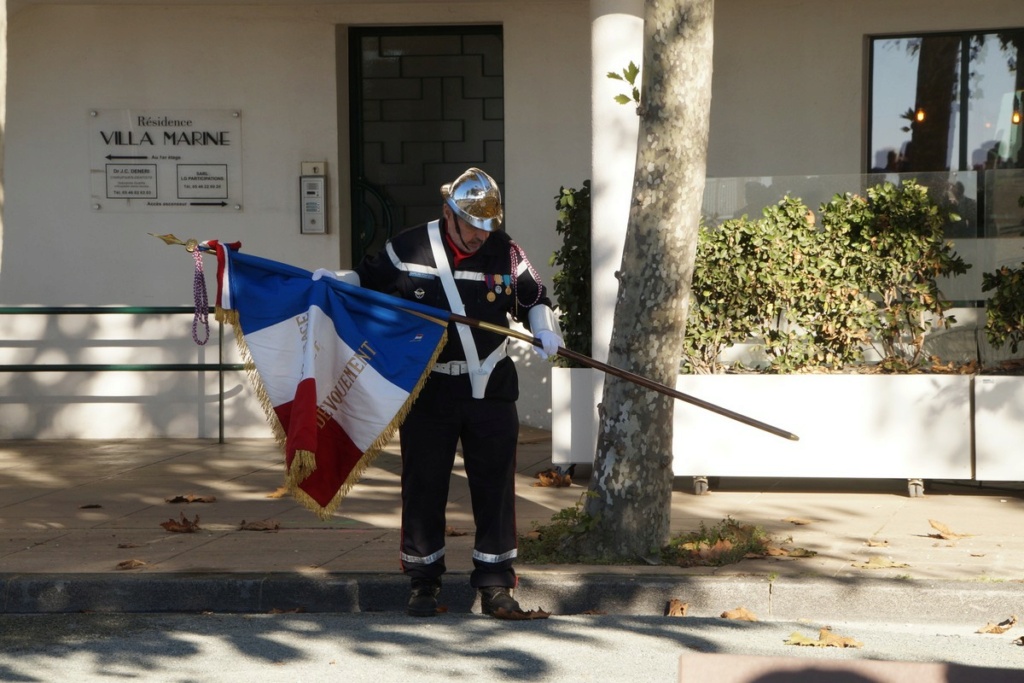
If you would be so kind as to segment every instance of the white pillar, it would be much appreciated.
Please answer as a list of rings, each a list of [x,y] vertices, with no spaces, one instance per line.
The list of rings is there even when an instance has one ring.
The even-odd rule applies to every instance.
[[[0,3],[0,256],[2,256],[4,240],[4,229],[5,225],[4,218],[5,196],[4,167],[4,151],[6,136],[6,109],[7,87],[7,45],[8,23],[7,19],[8,9],[6,0]]]
[[[643,0],[590,0],[592,71],[591,75],[592,147],[591,191],[592,301],[592,357],[604,362],[608,357],[618,286],[615,271],[620,267],[628,219],[636,155],[639,121],[634,104],[618,104],[613,98],[630,90],[627,82],[607,78],[609,72],[620,73],[631,62],[641,65],[643,53]],[[581,376],[585,369],[574,369],[552,379],[553,434],[553,463],[560,464],[593,462],[596,450],[598,419],[597,407],[603,392],[604,376],[596,370],[590,370],[591,375]]]
[[[614,101],[616,95],[629,92],[628,83],[607,78],[609,72],[620,72],[631,62],[642,65],[644,0],[591,0],[592,44],[592,245],[592,304],[593,358],[607,361],[618,285],[614,273],[620,266],[627,223],[635,164],[639,120],[633,104],[622,105]]]

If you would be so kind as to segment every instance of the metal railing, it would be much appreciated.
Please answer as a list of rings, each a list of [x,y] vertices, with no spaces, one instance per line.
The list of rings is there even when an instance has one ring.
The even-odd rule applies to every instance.
[[[179,372],[218,372],[218,443],[225,443],[224,428],[225,397],[224,372],[245,370],[245,365],[241,363],[225,363],[223,355],[224,325],[218,321],[218,359],[216,363],[95,363],[91,364],[67,363],[0,364],[0,373],[67,372],[143,372],[156,371]],[[101,315],[113,314],[162,315],[195,314],[192,307],[83,306],[54,307],[44,306],[0,306],[0,316],[13,315]]]

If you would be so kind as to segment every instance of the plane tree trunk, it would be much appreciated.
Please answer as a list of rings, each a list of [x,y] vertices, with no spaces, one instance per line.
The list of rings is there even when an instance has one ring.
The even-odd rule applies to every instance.
[[[639,140],[627,233],[620,271],[609,363],[673,387],[678,374],[705,179],[711,91],[714,0],[645,0]],[[633,559],[653,554],[668,541],[672,485],[672,399],[611,375],[605,377],[596,457],[585,510],[594,520],[583,544],[585,553],[609,559]]]

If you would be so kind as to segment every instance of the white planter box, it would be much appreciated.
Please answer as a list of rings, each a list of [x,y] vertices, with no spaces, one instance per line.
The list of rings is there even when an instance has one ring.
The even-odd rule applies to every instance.
[[[674,472],[678,475],[809,477],[971,479],[971,376],[961,375],[708,375],[679,377],[677,390],[795,434],[801,438],[794,442],[678,401],[674,421]]]
[[[552,463],[556,465],[569,465],[575,463],[592,463],[596,452],[597,407],[603,374],[590,368],[570,368],[554,367],[551,372],[552,408]]]
[[[974,390],[975,404],[975,431],[976,465],[975,478],[980,481],[1024,481],[1024,454],[1021,449],[1024,442],[1024,376],[998,376],[982,375],[976,377]]]
[[[962,375],[700,375],[679,377],[678,391],[798,435],[800,441],[791,441],[681,401],[676,401],[673,428],[673,472],[678,476],[717,476],[849,478],[972,479],[971,406],[971,376]],[[555,463],[592,462],[596,446],[597,402],[592,398],[596,382],[604,381],[598,371],[583,369],[553,379],[553,434]],[[568,377],[574,386],[564,387]],[[583,383],[578,392],[575,383]]]

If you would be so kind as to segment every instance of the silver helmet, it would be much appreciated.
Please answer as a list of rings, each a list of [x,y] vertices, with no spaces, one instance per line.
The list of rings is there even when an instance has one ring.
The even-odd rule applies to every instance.
[[[446,202],[457,216],[474,227],[489,232],[500,230],[503,220],[503,211],[500,191],[496,182],[492,177],[483,171],[474,167],[467,170],[451,183],[442,186],[441,193]]]

